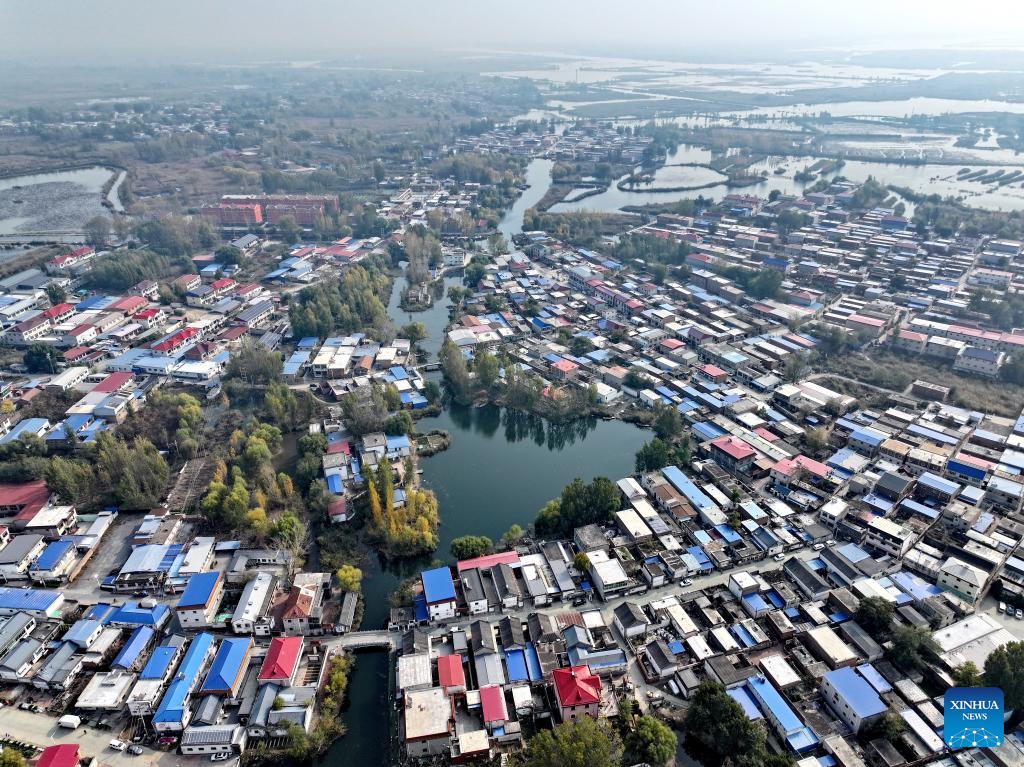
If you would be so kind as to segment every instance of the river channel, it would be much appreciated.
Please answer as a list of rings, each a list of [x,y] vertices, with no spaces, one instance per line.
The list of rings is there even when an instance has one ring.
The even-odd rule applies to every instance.
[[[551,424],[540,418],[491,406],[475,408],[448,404],[441,414],[417,421],[417,430],[444,429],[454,437],[450,449],[420,461],[424,485],[438,494],[440,517],[439,546],[434,555],[399,563],[383,563],[375,558],[364,567],[363,593],[366,601],[362,629],[385,627],[389,610],[389,596],[403,579],[419,572],[434,559],[451,561],[449,548],[452,538],[468,534],[486,535],[495,540],[513,524],[528,526],[539,509],[577,475],[587,480],[602,474],[616,480],[632,472],[635,453],[650,433],[625,422],[584,419],[565,424]],[[388,718],[394,707],[389,694],[390,667],[384,652],[359,653],[350,684],[345,721],[348,731],[321,760],[322,765],[384,766],[391,763]],[[401,277],[395,284],[387,311],[397,327],[414,320],[424,323],[429,335],[422,345],[432,359],[437,355],[448,320],[449,303],[446,295],[425,312],[407,313],[398,308],[399,295],[405,284]],[[533,160],[526,171],[528,187],[498,226],[507,238],[521,230],[523,213],[542,197],[550,182],[551,160]],[[447,277],[446,286],[459,283],[458,277]]]

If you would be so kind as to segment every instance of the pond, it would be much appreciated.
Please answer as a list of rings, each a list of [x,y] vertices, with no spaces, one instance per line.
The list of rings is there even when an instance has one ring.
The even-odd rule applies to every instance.
[[[37,233],[81,234],[86,222],[98,215],[109,215],[109,210],[103,204],[103,187],[118,173],[118,178],[108,197],[115,210],[123,210],[114,190],[123,182],[123,172],[99,166],[89,168],[28,175],[0,179],[0,236],[9,237]]]

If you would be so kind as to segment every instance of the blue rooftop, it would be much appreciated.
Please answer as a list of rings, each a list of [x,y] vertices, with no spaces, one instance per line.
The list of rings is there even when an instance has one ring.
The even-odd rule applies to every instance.
[[[74,548],[74,542],[69,540],[59,540],[50,542],[30,569],[38,571],[47,571],[52,569],[60,563],[69,550]]]
[[[247,658],[252,644],[252,638],[228,638],[223,640],[199,692],[219,692],[234,691],[239,679],[243,664]]]
[[[455,600],[455,590],[449,567],[440,567],[420,573],[427,603],[431,604]]]
[[[60,592],[47,590],[0,587],[0,609],[5,611],[18,610],[30,612],[47,612],[53,609],[53,605],[63,596]]]
[[[195,638],[189,647],[174,679],[168,687],[153,717],[154,723],[179,723],[183,721],[186,702],[196,683],[199,672],[214,641],[214,637],[207,633],[202,633]]]
[[[139,658],[144,649],[147,647],[155,632],[150,626],[141,626],[134,631],[113,662],[113,666],[127,669],[132,667]]]
[[[877,694],[871,684],[852,667],[845,667],[825,673],[824,679],[829,681],[853,712],[860,718],[866,718],[880,714],[887,710],[887,706]]]
[[[165,645],[161,645],[154,649],[152,654],[143,669],[140,675],[140,679],[163,679],[168,669],[175,657],[178,650],[174,647]]]
[[[183,607],[206,606],[217,588],[221,575],[219,571],[200,572],[191,576],[185,589],[182,593],[177,604],[179,608]]]

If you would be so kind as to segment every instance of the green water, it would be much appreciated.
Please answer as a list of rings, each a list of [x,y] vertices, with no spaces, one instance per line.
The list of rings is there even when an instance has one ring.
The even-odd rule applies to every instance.
[[[452,538],[468,534],[486,535],[496,540],[512,525],[528,526],[538,509],[578,475],[586,480],[603,475],[615,480],[632,473],[635,453],[650,433],[626,422],[583,419],[564,424],[551,424],[538,417],[490,406],[475,408],[449,404],[440,415],[418,420],[417,430],[445,429],[454,437],[450,449],[420,461],[425,486],[437,493],[440,514],[439,549],[431,556],[390,564],[375,559],[364,568],[363,592],[366,603],[362,629],[386,626],[390,595],[402,580],[423,570],[434,558],[451,562],[449,548]],[[326,754],[320,764],[376,767],[391,763],[388,717],[393,708],[388,693],[388,658],[384,652],[360,654],[351,680],[345,722],[349,731]],[[397,281],[388,311],[396,327],[414,320],[425,323],[429,335],[422,345],[433,358],[440,345],[447,322],[449,303],[445,296],[426,312],[409,314],[398,309],[398,296],[405,279]],[[501,228],[508,233],[521,228],[523,211],[545,192],[551,163],[540,159],[531,164],[526,177],[532,186],[506,216]],[[457,278],[446,278],[446,284],[458,283]]]

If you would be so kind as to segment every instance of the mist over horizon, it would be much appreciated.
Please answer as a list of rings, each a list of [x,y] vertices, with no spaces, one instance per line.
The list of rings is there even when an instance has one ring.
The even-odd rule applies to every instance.
[[[894,4],[871,0],[849,6],[823,5],[803,0],[766,4],[727,0],[711,7],[691,1],[647,0],[627,5],[606,0],[551,3],[529,0],[484,8],[457,0],[438,0],[429,4],[402,1],[388,5],[301,0],[286,7],[264,0],[247,3],[211,3],[189,0],[157,6],[114,0],[100,4],[62,1],[31,5],[6,0],[0,3],[0,60],[10,63],[64,65],[272,62],[289,60],[390,61],[397,65],[419,61],[437,65],[477,50],[555,55],[593,55],[704,61],[797,60],[813,55],[838,59],[860,50],[931,49],[935,50],[1020,48],[1024,33],[1024,6],[1005,0],[982,0],[965,9],[951,2]]]

